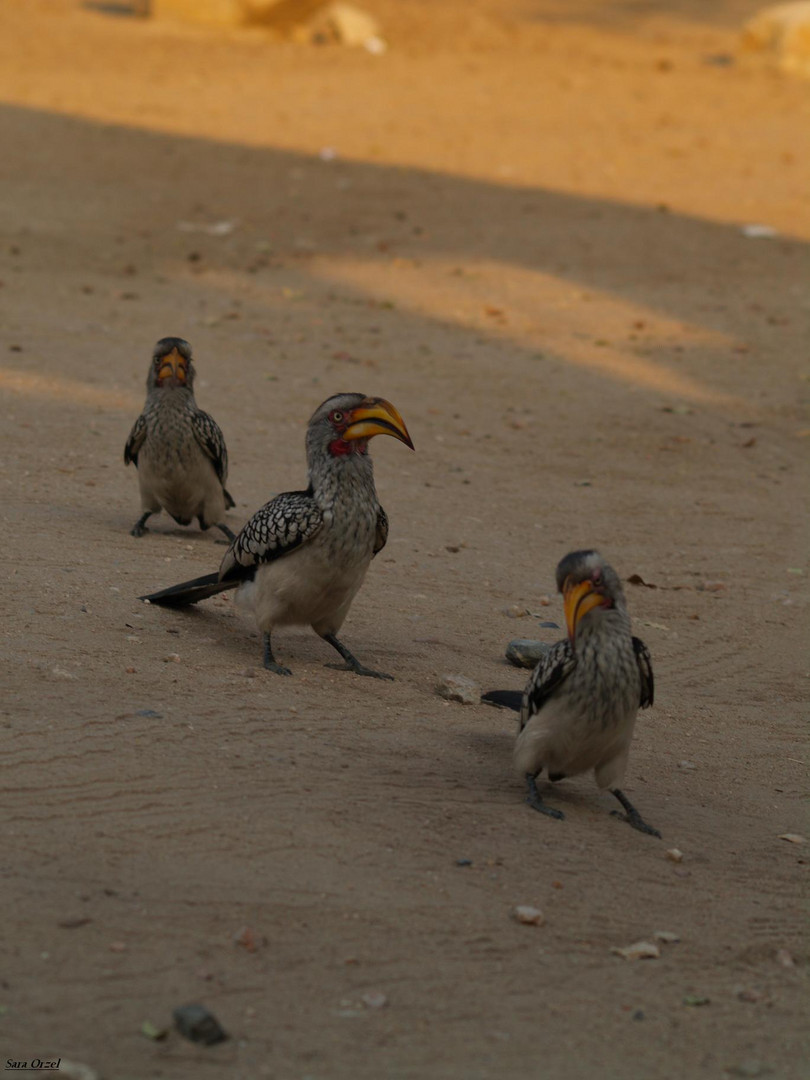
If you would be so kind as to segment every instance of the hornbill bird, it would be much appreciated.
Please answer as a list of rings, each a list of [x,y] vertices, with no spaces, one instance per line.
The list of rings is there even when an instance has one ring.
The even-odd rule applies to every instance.
[[[188,525],[195,516],[203,530],[216,525],[231,542],[235,535],[225,523],[225,512],[236,504],[226,488],[228,459],[224,438],[217,423],[196,405],[193,388],[195,374],[191,346],[181,338],[167,337],[156,342],[147,378],[147,396],[143,411],[134,424],[124,450],[124,464],[134,463],[138,469],[142,514],[131,530],[131,536],[140,537],[147,531],[146,520],[164,508],[180,525]]]
[[[220,571],[140,598],[164,606],[179,607],[193,604],[222,591],[238,588],[237,600],[252,609],[264,641],[264,667],[280,675],[290,675],[291,671],[274,660],[270,634],[281,625],[309,625],[343,657],[347,669],[366,676],[392,678],[363,666],[337,636],[372,559],[386,544],[389,521],[377,498],[368,446],[371,437],[386,433],[414,448],[404,422],[396,408],[384,399],[346,392],[329,398],[315,412],[309,422],[306,439],[309,485],[307,490],[281,493],[256,512],[234,539],[221,562]]]
[[[595,550],[581,550],[566,555],[556,568],[557,589],[563,594],[568,638],[557,642],[535,668],[524,691],[493,691],[484,695],[483,701],[520,711],[519,730],[514,755],[515,767],[525,778],[528,804],[539,812],[561,820],[565,814],[543,802],[535,781],[544,768],[552,782],[593,769],[598,787],[610,789],[626,812],[612,811],[640,831],[660,837],[660,833],[644,821],[619,786],[626,770],[637,711],[653,705],[654,683],[650,653],[642,641],[633,635],[620,578]]]

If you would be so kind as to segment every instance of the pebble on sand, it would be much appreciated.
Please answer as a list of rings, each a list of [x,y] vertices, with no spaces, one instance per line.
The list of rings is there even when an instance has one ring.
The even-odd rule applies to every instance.
[[[441,677],[436,686],[436,693],[447,700],[459,702],[463,704],[479,704],[481,697],[481,688],[474,680],[462,675],[446,674]]]
[[[538,909],[532,906],[524,905],[517,905],[513,911],[513,918],[520,923],[526,925],[542,926],[545,922],[545,918],[542,912]]]

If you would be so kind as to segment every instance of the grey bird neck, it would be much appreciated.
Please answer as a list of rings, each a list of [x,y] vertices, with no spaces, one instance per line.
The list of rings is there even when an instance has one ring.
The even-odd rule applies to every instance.
[[[326,447],[307,439],[308,474],[314,498],[322,510],[331,510],[340,505],[352,507],[360,504],[377,508],[378,503],[373,474],[373,464],[369,454],[353,452],[345,455],[333,456]]]
[[[175,409],[185,411],[189,409],[197,409],[193,391],[190,387],[155,387],[148,389],[146,401],[146,409]]]
[[[587,614],[577,625],[574,645],[576,652],[594,646],[598,646],[601,641],[608,641],[618,642],[623,640],[629,643],[631,639],[631,622],[629,614],[623,602],[617,602],[611,609],[599,608]]]

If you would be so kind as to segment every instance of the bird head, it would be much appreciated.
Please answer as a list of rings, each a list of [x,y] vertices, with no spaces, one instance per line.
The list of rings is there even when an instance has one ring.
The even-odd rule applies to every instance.
[[[147,388],[184,387],[192,390],[194,375],[191,346],[187,341],[176,337],[167,337],[158,341],[155,347],[147,381]]]
[[[326,452],[335,459],[357,454],[366,455],[369,439],[376,435],[384,434],[393,436],[413,449],[413,445],[403,419],[396,408],[383,398],[371,397],[355,393],[342,393],[329,398],[316,410],[309,422],[308,445]]]
[[[557,566],[556,577],[558,590],[563,594],[565,615],[570,639],[574,641],[578,627],[586,619],[585,625],[593,624],[607,610],[624,606],[624,596],[620,580],[613,568],[607,564],[599,553],[593,550],[583,550],[570,553],[563,558]]]

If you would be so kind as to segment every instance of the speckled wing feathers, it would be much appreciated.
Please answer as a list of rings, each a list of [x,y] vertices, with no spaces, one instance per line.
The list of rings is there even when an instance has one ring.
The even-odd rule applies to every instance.
[[[569,639],[562,639],[555,644],[548,653],[538,664],[531,676],[524,692],[519,724],[521,731],[531,718],[538,713],[551,695],[572,673],[577,663],[577,658]]]
[[[323,517],[320,509],[309,492],[300,491],[280,494],[256,512],[239,533],[226,554],[220,569],[220,581],[250,578],[258,565],[270,562],[288,554],[314,537],[323,526]]]
[[[640,708],[644,709],[653,705],[654,699],[654,678],[650,652],[644,643],[635,636],[631,639],[639,671],[641,688],[640,695]]]
[[[386,546],[389,530],[389,523],[387,515],[384,509],[380,506],[378,512],[375,539],[373,549],[373,556],[375,556]]]
[[[228,464],[228,455],[223,435],[219,427],[210,415],[197,408],[192,414],[191,419],[192,430],[197,442],[213,463],[216,474],[223,486],[227,480]]]
[[[145,440],[147,433],[147,421],[145,416],[142,412],[135,422],[126,443],[124,453],[124,461],[127,466],[131,461],[137,466],[137,462],[138,454]]]

